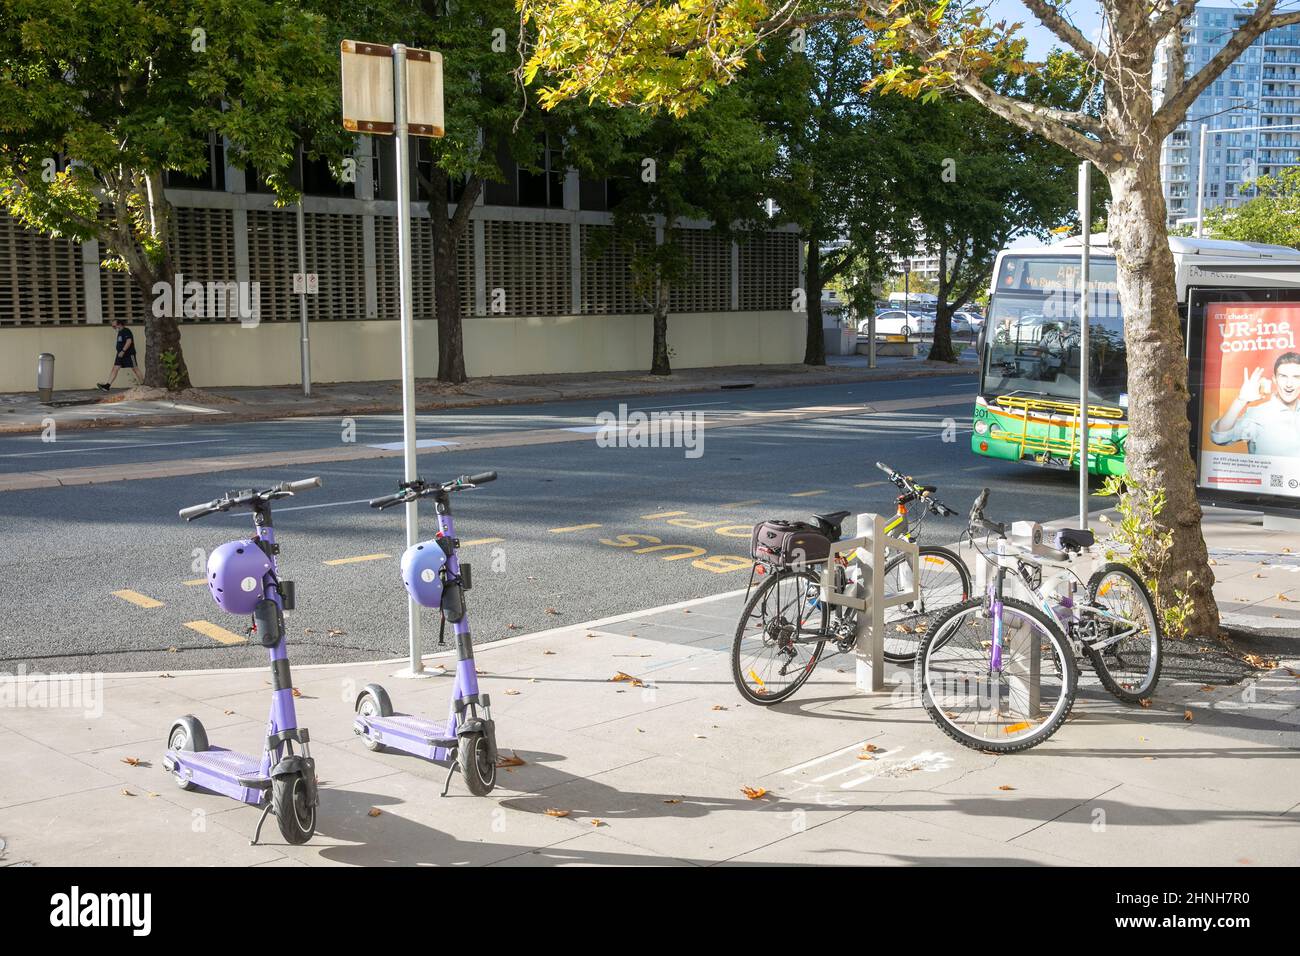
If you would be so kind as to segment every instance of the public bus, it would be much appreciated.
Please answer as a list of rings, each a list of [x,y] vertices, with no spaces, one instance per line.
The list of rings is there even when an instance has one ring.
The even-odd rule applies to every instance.
[[[1063,469],[1079,469],[1080,361],[1078,311],[1081,236],[1038,247],[1005,249],[996,258],[986,319],[978,344],[981,377],[973,415],[972,451],[978,455]],[[1201,414],[1205,387],[1226,395],[1233,384],[1226,378],[1230,363],[1219,359],[1231,349],[1264,348],[1253,341],[1226,343],[1221,311],[1235,308],[1259,328],[1283,327],[1284,336],[1259,339],[1273,351],[1254,356],[1272,377],[1274,360],[1288,354],[1286,342],[1300,337],[1300,251],[1287,247],[1241,242],[1171,237],[1178,303],[1191,368],[1193,452],[1208,453],[1210,422],[1219,419],[1218,405]],[[1116,259],[1105,234],[1093,235],[1090,256],[1090,346],[1087,468],[1094,474],[1123,474],[1130,402],[1123,322],[1116,283]],[[1238,490],[1276,491],[1279,475],[1259,475]],[[1198,459],[1203,489],[1228,480],[1206,472],[1206,463]],[[1300,499],[1294,479],[1282,478],[1285,498]],[[1242,439],[1236,447],[1240,458],[1257,446]],[[1206,381],[1207,368],[1223,380]],[[1240,387],[1241,367],[1231,366]],[[1209,353],[1206,336],[1216,335]]]

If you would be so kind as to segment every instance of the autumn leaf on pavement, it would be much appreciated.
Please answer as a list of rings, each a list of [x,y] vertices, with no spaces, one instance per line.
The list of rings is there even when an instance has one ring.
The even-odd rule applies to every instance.
[[[1217,689],[1214,685],[1202,685],[1199,689],[1204,692],[1211,692]]]
[[[1001,791],[1013,791],[1018,789],[1012,786],[1003,784],[1005,785],[1001,785],[997,788]]]
[[[1184,712],[1183,718],[1185,722],[1191,722],[1194,718],[1193,711],[1187,708]]]
[[[1150,698],[1140,698],[1138,702],[1141,707],[1145,709],[1149,709],[1152,706],[1152,702]]]
[[[725,711],[729,709],[726,706],[718,704],[720,705],[714,705],[710,710],[717,711]]]
[[[526,761],[519,757],[516,752],[512,751],[512,756],[499,755],[496,765],[499,768],[508,768],[526,765]]]
[[[120,792],[124,796],[132,797],[137,796],[132,792],[124,787]]]
[[[507,629],[512,631],[515,630],[519,630],[520,626],[516,624],[511,623],[506,625]]]
[[[677,798],[670,798],[662,801],[664,804],[673,805],[682,803],[682,800]]]
[[[129,756],[121,758],[121,762],[122,762],[133,767],[139,767],[141,762],[138,757]]]
[[[381,815],[382,811],[375,807],[371,807],[366,814],[370,817],[377,817]]]
[[[521,693],[516,689],[508,689],[504,691],[505,695],[510,696],[516,696]]]
[[[614,677],[610,678],[610,682],[626,682],[635,687],[644,687],[645,683],[640,679],[619,670]]]
[[[548,649],[543,651],[543,656],[555,656],[556,652]]]
[[[741,788],[744,795],[751,800],[757,800],[762,798],[769,792],[764,788],[757,788],[746,786]]]
[[[571,811],[554,808],[548,808],[543,812],[549,816],[559,818],[568,817]]]
[[[601,827],[606,825],[603,820],[593,818],[590,822],[593,827]]]
[[[548,606],[545,610],[546,614],[554,616],[557,616],[561,613],[556,609]]]

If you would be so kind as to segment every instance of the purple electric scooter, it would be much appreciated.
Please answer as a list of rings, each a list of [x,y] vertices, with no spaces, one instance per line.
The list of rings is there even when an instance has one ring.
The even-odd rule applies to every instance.
[[[271,501],[322,485],[319,477],[278,484],[266,490],[231,492],[210,502],[182,509],[178,514],[189,521],[215,513],[247,508],[254,514],[255,537],[229,542],[214,550],[207,561],[207,581],[214,600],[224,611],[253,617],[248,633],[269,649],[273,691],[263,750],[260,757],[210,745],[203,724],[191,714],[177,719],[169,731],[163,767],[174,775],[177,785],[185,790],[198,786],[263,809],[251,844],[256,845],[267,815],[273,811],[284,839],[291,844],[304,844],[314,835],[318,797],[314,759],[310,756],[308,730],[298,727],[286,647],[283,611],[294,609],[294,583],[279,579],[276,560],[279,553],[272,526]]]
[[[429,485],[419,479],[402,483],[397,493],[370,501],[370,507],[382,509],[427,497],[434,497],[438,519],[438,531],[434,538],[409,547],[400,561],[403,581],[412,598],[420,605],[441,610],[440,644],[444,643],[446,623],[452,624],[457,656],[456,676],[446,723],[414,715],[394,714],[388,693],[378,684],[366,685],[356,699],[354,730],[372,751],[389,748],[438,762],[451,761],[441,796],[447,796],[453,773],[459,768],[471,793],[481,797],[491,792],[496,782],[497,748],[488,695],[479,691],[464,595],[471,585],[470,565],[460,563],[450,507],[450,494],[496,480],[494,471]]]

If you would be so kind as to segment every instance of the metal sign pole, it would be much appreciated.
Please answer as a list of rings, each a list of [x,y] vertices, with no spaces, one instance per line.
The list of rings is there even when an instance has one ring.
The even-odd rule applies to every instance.
[[[1199,147],[1197,187],[1198,191],[1196,206],[1195,233],[1195,238],[1202,238],[1204,223],[1204,209],[1206,162],[1206,143],[1208,132],[1208,127],[1207,123],[1201,123],[1199,129]]]
[[[1090,337],[1089,323],[1091,208],[1091,162],[1085,161],[1079,165],[1078,184],[1078,207],[1082,228],[1079,309],[1080,337],[1079,343],[1080,361],[1079,463],[1079,527],[1087,530],[1089,513],[1089,395]]]
[[[301,367],[302,389],[304,397],[311,397],[310,353],[306,279],[305,229],[303,201],[300,195],[296,211],[297,228],[298,262],[299,271],[303,278],[304,288],[299,296],[300,310],[301,342]],[[300,189],[302,178],[300,174]]]
[[[404,475],[407,482],[417,479],[415,411],[415,392],[412,289],[409,142],[409,133],[406,100],[406,47],[401,43],[392,46],[393,66],[393,89],[396,157],[397,221],[403,414]],[[412,675],[423,672],[419,609],[413,598],[408,597],[409,668]],[[407,548],[418,542],[418,505],[414,500],[405,504]]]

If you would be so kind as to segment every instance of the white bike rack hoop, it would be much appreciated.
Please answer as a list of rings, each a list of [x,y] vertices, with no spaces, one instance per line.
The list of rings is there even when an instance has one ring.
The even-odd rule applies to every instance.
[[[889,536],[885,529],[888,522],[884,516],[872,512],[857,515],[856,537],[833,543],[830,556],[821,573],[821,598],[826,604],[843,606],[857,611],[856,656],[856,681],[859,691],[882,692],[885,687],[884,641],[885,637],[884,612],[889,607],[916,601],[918,545],[902,538]],[[892,553],[903,554],[911,572],[906,581],[909,589],[885,595],[883,570]],[[836,589],[834,571],[838,555],[848,555],[844,590]]]

